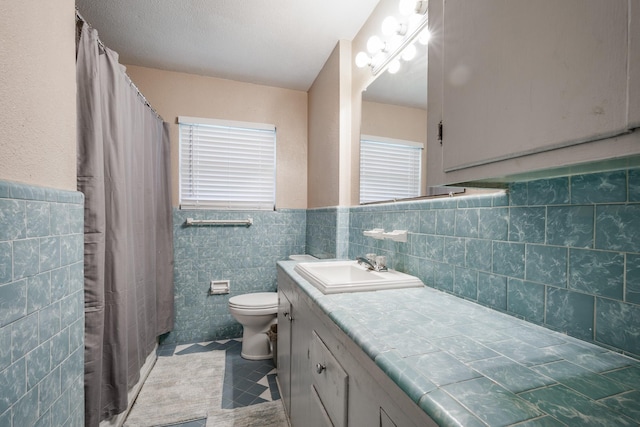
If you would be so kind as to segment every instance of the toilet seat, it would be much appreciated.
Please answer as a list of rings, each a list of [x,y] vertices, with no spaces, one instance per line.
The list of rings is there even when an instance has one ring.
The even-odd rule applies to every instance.
[[[229,307],[247,312],[257,312],[270,311],[274,313],[277,312],[278,304],[278,295],[274,292],[261,292],[257,293],[253,293],[240,295],[229,298]]]

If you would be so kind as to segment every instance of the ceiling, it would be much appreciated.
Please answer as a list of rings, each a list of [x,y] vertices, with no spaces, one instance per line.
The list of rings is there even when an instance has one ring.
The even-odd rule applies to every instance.
[[[380,0],[162,0],[76,0],[76,5],[81,15],[98,31],[100,39],[111,49],[119,53],[121,63],[208,76],[305,91],[310,87],[339,40],[352,40]]]

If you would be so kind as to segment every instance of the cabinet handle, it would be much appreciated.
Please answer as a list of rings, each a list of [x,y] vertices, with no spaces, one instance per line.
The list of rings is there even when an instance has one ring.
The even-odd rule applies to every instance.
[[[326,366],[321,364],[322,363],[317,363],[316,366],[316,371],[319,375],[320,374],[325,370],[326,370]]]
[[[293,319],[289,312],[285,312],[284,311],[283,316],[290,321],[294,320]]]

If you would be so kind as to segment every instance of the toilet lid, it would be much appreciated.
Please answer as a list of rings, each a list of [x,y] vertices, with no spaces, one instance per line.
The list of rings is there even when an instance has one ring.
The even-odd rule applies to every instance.
[[[278,301],[278,297],[276,292],[262,292],[258,293],[253,293],[240,295],[229,298],[229,304],[238,307],[254,308],[273,307],[277,307]]]

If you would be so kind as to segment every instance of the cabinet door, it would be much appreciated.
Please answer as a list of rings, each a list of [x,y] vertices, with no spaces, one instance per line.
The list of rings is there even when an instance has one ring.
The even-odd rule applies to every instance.
[[[291,425],[297,427],[303,427],[307,425],[306,421],[309,416],[311,403],[309,392],[311,381],[309,365],[309,350],[312,326],[312,321],[310,315],[309,308],[303,299],[299,295],[301,291],[296,290],[296,293],[291,295],[292,311],[293,318],[290,323],[291,325],[291,338],[292,342],[291,351],[291,410],[290,417]]]
[[[278,292],[279,306],[278,311],[277,360],[277,374],[281,397],[284,403],[288,415],[290,416],[291,412],[291,325],[291,317],[292,305],[283,291]]]
[[[432,48],[442,49],[442,117],[444,128],[442,167],[444,172],[448,172],[618,135],[626,131],[629,125],[628,102],[629,4],[628,0],[444,0],[442,33],[433,35],[440,39]]]

